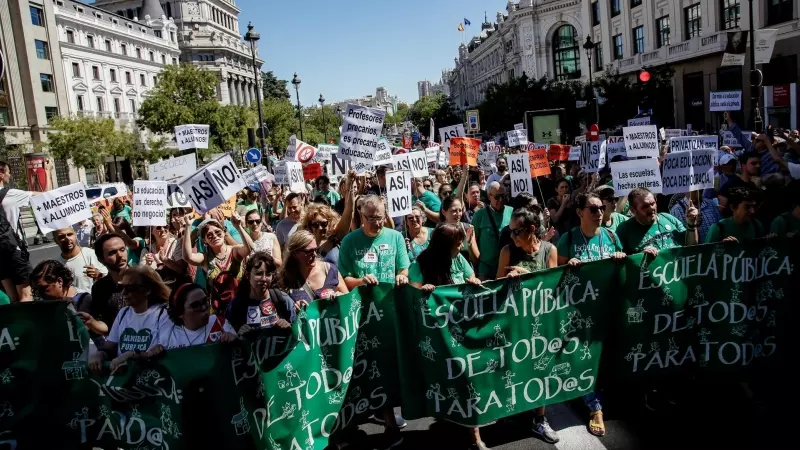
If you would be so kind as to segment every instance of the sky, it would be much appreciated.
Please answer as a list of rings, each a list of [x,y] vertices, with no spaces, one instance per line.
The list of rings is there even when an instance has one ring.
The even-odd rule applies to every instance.
[[[264,71],[273,71],[279,79],[291,80],[295,71],[300,78],[300,100],[303,105],[316,104],[321,93],[329,103],[376,93],[377,86],[387,87],[389,95],[398,96],[400,101],[412,103],[418,100],[417,82],[426,79],[434,83],[439,81],[442,69],[452,69],[463,35],[457,29],[466,17],[472,24],[465,28],[464,39],[468,40],[479,33],[485,10],[491,23],[499,10],[505,12],[506,0],[355,0],[341,1],[319,0],[237,0],[237,5],[242,11],[239,17],[241,33],[246,33],[248,21],[252,21],[261,38],[259,45]],[[292,84],[287,84],[295,102],[295,94]]]

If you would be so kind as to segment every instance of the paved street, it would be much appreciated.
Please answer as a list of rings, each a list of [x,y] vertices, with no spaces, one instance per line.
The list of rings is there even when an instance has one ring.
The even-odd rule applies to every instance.
[[[29,240],[29,249],[31,266],[34,267],[40,262],[46,260],[55,258],[61,253],[57,245],[53,243],[36,245],[31,245],[31,240]]]

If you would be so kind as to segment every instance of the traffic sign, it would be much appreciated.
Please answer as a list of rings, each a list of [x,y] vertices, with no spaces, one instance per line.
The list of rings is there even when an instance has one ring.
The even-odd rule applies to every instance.
[[[261,151],[257,148],[252,148],[247,151],[246,156],[247,161],[251,163],[255,164],[260,162],[262,157]]]
[[[298,140],[298,145],[296,151],[296,160],[304,164],[305,164],[311,161],[316,153],[316,149],[312,146],[303,142]]]

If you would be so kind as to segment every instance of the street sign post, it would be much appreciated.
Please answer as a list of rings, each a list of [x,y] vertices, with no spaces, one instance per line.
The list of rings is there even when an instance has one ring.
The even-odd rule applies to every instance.
[[[257,148],[250,148],[246,153],[246,158],[248,162],[255,164],[259,163],[261,161],[262,155],[261,151]]]

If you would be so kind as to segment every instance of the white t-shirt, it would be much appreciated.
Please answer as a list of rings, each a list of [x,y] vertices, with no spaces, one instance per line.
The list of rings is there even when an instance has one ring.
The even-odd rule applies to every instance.
[[[261,237],[257,240],[253,241],[253,249],[252,253],[263,251],[267,252],[268,254],[272,255],[272,252],[276,235],[272,233],[262,232]]]
[[[497,181],[496,182],[500,183],[503,177],[504,176],[509,173],[506,170],[506,174],[501,174],[497,172],[492,173],[486,181],[486,186],[488,186],[493,182]]]
[[[112,326],[107,341],[118,344],[118,355],[130,351],[138,350],[143,352],[149,350],[153,346],[160,329],[169,327],[171,323],[164,305],[153,305],[142,313],[135,313],[131,307],[122,308],[117,315]]]
[[[72,273],[74,277],[73,287],[85,291],[90,292],[95,280],[85,275],[85,266],[94,266],[104,277],[108,272],[107,267],[98,261],[94,251],[87,248],[81,248],[79,253],[74,257],[67,260],[60,253],[56,259],[64,264]]]
[[[230,324],[221,316],[210,315],[206,326],[194,331],[187,329],[183,326],[176,325],[171,322],[165,328],[161,330],[154,344],[160,344],[166,349],[186,347],[205,344],[219,341],[223,333],[236,333]]]
[[[10,188],[2,202],[2,208],[4,209],[5,215],[11,225],[13,232],[18,233],[18,224],[20,213],[20,208],[28,205],[30,199],[33,193],[28,191],[23,191]]]

